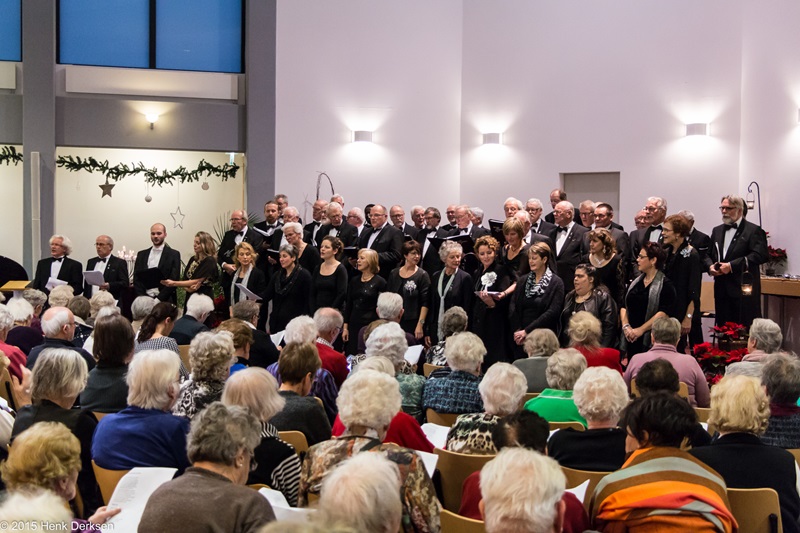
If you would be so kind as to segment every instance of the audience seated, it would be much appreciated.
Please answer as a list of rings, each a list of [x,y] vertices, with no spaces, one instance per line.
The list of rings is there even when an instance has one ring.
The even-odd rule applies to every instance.
[[[200,411],[211,403],[219,400],[222,394],[225,381],[229,375],[231,366],[233,362],[234,350],[232,335],[228,331],[204,332],[199,334],[192,340],[189,350],[189,356],[192,368],[191,378],[182,383],[177,401],[172,409],[173,414],[184,417],[190,420]],[[165,301],[157,305],[165,304]]]
[[[86,341],[93,334],[93,327],[86,323],[90,315],[91,309],[90,301],[82,295],[74,296],[68,303],[67,306],[73,314],[76,322],[75,329],[75,333],[72,343],[78,347],[83,347]]]
[[[376,311],[378,319],[383,321],[396,323],[400,324],[404,316],[403,297],[399,294],[388,291],[380,293],[377,300]],[[359,353],[363,353],[366,349],[366,332],[369,324],[360,329],[358,333],[358,349]],[[419,344],[414,334],[406,331],[405,336],[408,345],[411,346]]]
[[[278,364],[278,371],[280,375],[280,395],[286,401],[283,409],[272,417],[270,423],[280,431],[299,431],[303,433],[310,446],[331,438],[331,425],[322,406],[315,397],[310,395],[314,377],[322,366],[315,345],[310,343],[289,343],[283,348]]]
[[[139,531],[225,531],[240,533],[255,533],[265,524],[275,519],[271,506],[261,494],[245,486],[252,463],[255,449],[261,440],[258,420],[245,409],[237,406],[227,407],[219,402],[213,402],[193,419],[188,439],[187,452],[192,465],[185,474],[162,485],[152,494],[147,503],[139,525]]]
[[[44,307],[48,300],[48,295],[41,291],[33,288],[26,288],[22,294],[22,298],[30,303],[33,309],[33,316],[31,320],[31,327],[40,334],[42,334],[40,320],[40,316],[43,311]]]
[[[587,311],[579,311],[570,317],[568,334],[570,341],[570,346],[576,349],[583,354],[587,361],[587,367],[604,366],[617,371],[622,375],[622,368],[620,364],[620,352],[613,348],[600,346],[601,324],[599,319]]]
[[[371,357],[381,355],[390,360],[394,366],[395,376],[399,384],[402,398],[402,410],[421,422],[424,418],[424,413],[422,407],[423,392],[426,381],[424,377],[412,372],[403,372],[407,368],[412,369],[408,366],[404,356],[408,346],[406,339],[406,333],[396,322],[389,322],[378,327],[370,334],[367,341],[366,352],[367,359]]]
[[[152,310],[154,306],[158,303],[158,299],[147,296],[139,296],[131,303],[131,310],[132,320],[131,325],[136,335],[138,333],[145,318]],[[178,323],[180,321],[176,321],[176,328]]]
[[[765,387],[770,403],[770,416],[768,426],[761,439],[764,443],[790,449],[800,448],[800,408],[797,404],[800,397],[800,361],[796,356],[790,355],[776,354],[766,358],[762,371],[761,384]]]
[[[264,331],[257,329],[257,325],[260,312],[260,304],[251,300],[244,300],[236,303],[232,307],[232,318],[236,318],[245,322],[252,331],[253,339],[249,353],[249,362],[250,366],[255,367],[266,368],[270,365],[277,362],[280,353],[273,342],[270,336]],[[177,329],[178,325],[182,319],[179,319],[173,332]]]
[[[7,366],[10,374],[22,380],[22,370],[25,366],[27,357],[20,348],[9,344],[6,341],[9,332],[14,324],[14,320],[6,305],[0,304],[0,354],[3,354],[8,360]]]
[[[99,309],[97,315],[92,323],[100,318],[113,315],[121,315],[121,312],[119,308],[115,306],[104,306]],[[94,329],[92,329],[91,335],[87,338],[83,345],[83,348],[86,352],[91,354],[93,350],[94,336]]]
[[[19,532],[30,533],[38,531],[46,531],[46,529],[68,531],[72,529],[72,514],[65,504],[65,500],[52,491],[44,489],[35,489],[27,485],[24,492],[8,492],[0,505],[0,520],[23,522],[28,527],[20,527]]]
[[[87,384],[80,396],[80,404],[85,409],[105,413],[117,412],[125,408],[127,404],[128,388],[125,378],[129,363],[133,356],[134,350],[134,336],[133,331],[128,320],[120,315],[110,315],[98,319],[95,324],[93,353],[98,365],[89,372]]]
[[[265,484],[282,493],[291,506],[296,506],[300,469],[300,460],[293,447],[279,438],[278,430],[269,422],[275,414],[283,409],[286,401],[279,395],[276,379],[264,369],[258,367],[245,369],[230,377],[225,386],[221,401],[228,406],[236,405],[246,408],[259,420],[261,427],[260,435],[261,439],[254,451],[253,460],[257,465],[250,473],[247,479],[247,484]]]
[[[621,424],[629,435],[626,451],[631,454],[621,469],[608,475],[599,482],[592,497],[590,509],[595,529],[602,532],[623,531],[716,531],[730,533],[735,531],[735,520],[729,509],[725,482],[719,474],[680,448],[681,444],[692,432],[697,420],[694,410],[687,402],[667,393],[658,393],[635,399],[622,413]]]
[[[586,359],[581,353],[572,348],[558,350],[547,360],[546,375],[548,388],[544,390],[536,397],[526,402],[524,408],[537,413],[549,422],[579,422],[586,425],[586,421],[579,413],[573,399],[573,388],[577,380],[586,368]]]
[[[485,412],[460,415],[448,433],[446,449],[450,451],[468,454],[493,454],[497,452],[492,437],[492,433],[500,418],[519,411],[527,386],[527,380],[520,370],[508,363],[497,362],[488,369],[478,386]]]
[[[322,362],[322,368],[330,372],[333,377],[337,387],[341,387],[349,372],[344,354],[334,349],[333,344],[339,336],[343,326],[343,318],[339,310],[329,307],[324,307],[316,310],[313,318],[317,331],[316,345]]]
[[[34,347],[41,345],[44,341],[43,334],[30,326],[33,315],[33,308],[27,301],[21,298],[11,298],[6,305],[13,318],[14,323],[13,327],[9,330],[6,340],[8,344],[18,347],[24,353],[28,356]]]
[[[735,375],[725,377],[712,388],[710,422],[721,435],[711,445],[691,450],[690,453],[720,474],[729,488],[772,488],[778,493],[780,503],[783,531],[787,533],[800,533],[800,496],[798,492],[798,467],[793,455],[785,450],[764,444],[759,438],[766,430],[770,415],[768,398],[758,379],[746,376]]]
[[[73,289],[70,285],[62,285],[52,288],[48,297],[48,307],[67,307],[69,303],[75,295]]]
[[[230,372],[231,375],[250,366],[249,359],[249,351],[253,341],[252,329],[243,321],[239,319],[233,318],[222,322],[214,331],[228,331],[232,335],[234,346],[234,363],[231,367]]]
[[[548,386],[545,374],[547,365],[548,358],[560,348],[558,338],[552,330],[543,328],[533,330],[526,337],[523,347],[528,359],[521,359],[514,361],[513,365],[521,370],[526,377],[528,385],[527,393],[541,393]]]
[[[206,295],[198,293],[194,293],[189,296],[186,306],[186,311],[181,318],[174,322],[174,326],[167,335],[174,339],[178,345],[189,345],[194,338],[199,333],[209,331],[209,329],[204,323],[208,317],[214,310],[214,304],[212,298]]]
[[[571,428],[559,429],[548,441],[548,454],[555,459],[563,466],[579,470],[600,471],[613,471],[621,468],[626,458],[625,448],[626,432],[617,426],[620,414],[629,402],[628,392],[620,373],[604,367],[592,367],[585,370],[576,382],[573,391],[573,398],[579,413],[587,422],[587,430],[577,431]]]
[[[401,480],[400,494],[403,505],[403,522],[405,531],[439,531],[439,518],[441,508],[432,483],[419,456],[412,450],[381,442],[392,420],[401,407],[401,398],[397,381],[387,375],[371,370],[364,370],[355,373],[344,383],[338,398],[340,417],[346,428],[344,435],[315,445],[310,448],[302,464],[298,502],[300,506],[308,505],[308,494],[319,494],[323,482],[338,464],[352,456],[362,452],[380,453],[398,466]]]
[[[92,458],[100,467],[112,470],[125,470],[137,467],[166,467],[177,468],[180,474],[190,465],[186,454],[186,436],[189,430],[189,422],[184,418],[172,415],[171,410],[177,399],[180,388],[179,375],[179,358],[169,350],[149,350],[138,353],[129,364],[127,374],[125,378],[128,386],[127,407],[120,412],[103,417],[98,424],[92,446]]]
[[[704,374],[697,361],[693,356],[677,352],[676,346],[680,340],[681,324],[675,318],[663,317],[655,320],[651,329],[652,346],[649,351],[637,354],[632,359],[624,374],[625,380],[630,390],[631,380],[635,379],[642,365],[650,361],[660,358],[669,361],[678,373],[680,381],[687,384],[690,404],[697,407],[708,407],[710,403],[709,388]]]
[[[466,312],[461,306],[454,306],[445,311],[442,321],[442,339],[435,345],[431,347],[426,356],[426,362],[433,365],[442,366],[447,364],[445,353],[445,349],[448,338],[455,334],[467,331],[468,321],[468,317]]]
[[[100,291],[91,296],[90,301],[90,316],[88,320],[86,320],[87,324],[93,327],[94,326],[94,322],[103,308],[110,307],[117,307],[117,303],[113,295],[108,291]]]
[[[481,367],[486,350],[480,338],[469,332],[462,332],[454,335],[448,339],[445,349],[447,364],[452,371],[445,376],[436,378],[432,375],[425,385],[423,393],[423,409],[431,409],[437,412],[462,414],[484,412],[483,403],[478,389],[481,379],[480,373]]]
[[[761,378],[761,374],[766,358],[771,354],[780,352],[783,338],[780,328],[773,320],[762,318],[755,318],[750,326],[747,347],[747,354],[738,362],[732,363],[726,367],[726,374],[738,374]]]

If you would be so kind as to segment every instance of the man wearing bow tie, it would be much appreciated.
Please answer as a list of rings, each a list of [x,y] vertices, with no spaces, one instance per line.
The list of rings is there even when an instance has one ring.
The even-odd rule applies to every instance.
[[[326,209],[326,215],[329,223],[322,226],[317,233],[316,242],[318,248],[321,244],[323,238],[329,235],[337,237],[341,240],[345,247],[354,246],[358,239],[358,232],[355,227],[344,220],[342,206],[336,202],[330,202]]]
[[[473,224],[469,205],[460,205],[455,208],[455,214],[456,228],[450,231],[450,236],[463,235],[469,235],[472,239],[474,241],[483,236],[490,235],[490,231],[485,228]]]
[[[723,223],[712,230],[711,245],[706,263],[709,274],[715,278],[714,289],[716,323],[736,322],[749,328],[754,318],[761,317],[761,294],[759,266],[768,260],[768,251],[766,235],[762,228],[745,220],[743,216],[744,202],[741,197],[731,195],[722,198],[720,207]],[[752,285],[752,294],[748,295],[742,293],[742,284]]]
[[[565,292],[573,291],[575,271],[577,265],[588,261],[589,245],[587,234],[589,230],[574,221],[575,208],[569,201],[562,201],[555,205],[553,214],[556,226],[551,232],[549,236],[555,247],[555,254],[557,265],[557,274],[564,284]]]
[[[630,234],[630,255],[628,259],[630,267],[629,271],[634,279],[639,273],[638,269],[637,258],[644,242],[648,241],[662,243],[662,224],[667,214],[667,204],[666,200],[660,197],[649,197],[643,210],[646,214],[645,223],[647,224],[646,228],[633,230]]]
[[[83,290],[83,280],[81,263],[68,257],[72,250],[72,244],[68,237],[61,235],[53,235],[49,241],[51,257],[42,259],[38,262],[32,287],[48,294],[50,291],[46,287],[50,278],[64,281],[72,287],[74,294],[79,295]]]
[[[105,282],[99,286],[93,285],[86,283],[83,292],[85,297],[89,298],[101,290],[107,290],[113,295],[115,299],[119,300],[123,289],[129,286],[129,276],[127,262],[123,259],[117,257],[112,254],[114,244],[112,239],[106,235],[101,235],[96,238],[95,248],[98,256],[87,260],[86,271],[95,271],[102,272]]]
[[[318,232],[324,221],[325,212],[328,202],[322,199],[317,199],[312,206],[312,221],[304,226],[304,241],[309,244],[316,246],[316,237]]]

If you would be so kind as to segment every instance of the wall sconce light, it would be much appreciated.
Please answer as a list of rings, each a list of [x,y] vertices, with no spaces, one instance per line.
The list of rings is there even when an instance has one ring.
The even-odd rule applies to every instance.
[[[704,123],[692,123],[690,124],[686,124],[686,136],[699,135],[708,135],[708,124]]]
[[[373,132],[364,130],[357,130],[352,132],[352,142],[369,142],[369,143],[373,142]]]
[[[757,199],[758,210],[759,218],[759,226],[763,225],[762,224],[761,214],[760,193],[760,186],[756,181],[752,181],[748,186],[748,193],[746,199],[746,205],[748,210],[754,209],[756,205],[756,197]],[[754,184],[756,188],[756,193],[753,192],[752,187]]]
[[[147,120],[150,124],[150,130],[154,129],[154,125],[159,119],[159,115],[155,113],[147,113],[149,114],[145,114],[146,121]]]
[[[492,144],[502,144],[502,133],[483,133],[483,145]]]

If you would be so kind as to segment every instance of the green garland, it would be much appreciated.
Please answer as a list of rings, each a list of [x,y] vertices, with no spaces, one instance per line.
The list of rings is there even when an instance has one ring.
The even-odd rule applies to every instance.
[[[100,162],[92,157],[84,158],[69,156],[59,156],[56,160],[56,165],[72,172],[85,171],[90,173],[97,172],[116,182],[128,176],[143,175],[145,180],[148,184],[162,186],[166,184],[172,185],[175,180],[181,183],[199,181],[204,176],[218,176],[224,181],[236,177],[240,167],[235,164],[224,164],[216,167],[205,160],[201,160],[196,169],[190,170],[182,166],[172,171],[159,171],[154,168],[148,168],[142,163],[127,165],[123,163],[115,166],[110,166],[107,160]],[[23,159],[23,154],[16,151],[13,146],[3,146],[0,152],[0,164],[19,164]]]

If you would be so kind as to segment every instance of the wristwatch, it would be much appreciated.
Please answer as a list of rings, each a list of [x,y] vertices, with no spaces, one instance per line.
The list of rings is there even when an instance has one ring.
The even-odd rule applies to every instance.
[[[688,313],[686,314],[686,318],[687,318],[691,319],[693,315]]]

